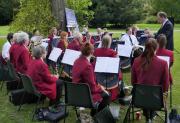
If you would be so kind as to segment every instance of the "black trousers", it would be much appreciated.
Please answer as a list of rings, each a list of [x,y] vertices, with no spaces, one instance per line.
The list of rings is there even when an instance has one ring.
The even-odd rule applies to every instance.
[[[56,82],[56,99],[54,100],[50,100],[49,106],[50,105],[58,104],[62,95],[63,83],[63,81],[58,79]]]
[[[99,103],[97,111],[96,109],[92,109],[91,112],[91,116],[94,116],[95,114],[103,109],[108,105],[109,105],[110,101],[110,95],[106,94],[108,93],[102,92],[101,97],[102,95],[103,100]]]

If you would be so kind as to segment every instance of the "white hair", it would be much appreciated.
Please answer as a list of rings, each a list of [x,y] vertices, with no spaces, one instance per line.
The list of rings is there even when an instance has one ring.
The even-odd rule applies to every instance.
[[[78,38],[76,39],[82,38],[82,34],[80,32],[76,32],[74,35],[74,38]]]
[[[25,32],[18,32],[17,37],[17,43],[22,43],[26,41],[29,41],[29,35]]]

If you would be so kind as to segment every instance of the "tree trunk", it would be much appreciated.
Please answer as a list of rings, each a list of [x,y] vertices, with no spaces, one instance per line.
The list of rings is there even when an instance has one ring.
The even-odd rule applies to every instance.
[[[59,29],[62,30],[66,30],[66,26],[65,11],[65,5],[64,0],[50,0],[52,9],[52,13],[53,15],[57,20],[59,24]]]

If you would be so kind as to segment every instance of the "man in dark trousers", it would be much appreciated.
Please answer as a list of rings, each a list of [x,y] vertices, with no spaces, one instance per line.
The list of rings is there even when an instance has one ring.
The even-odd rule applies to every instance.
[[[156,37],[161,34],[167,35],[166,36],[167,40],[166,49],[173,51],[174,50],[173,37],[173,24],[168,20],[167,15],[165,12],[158,12],[157,15],[158,22],[162,24],[160,29],[158,31]]]

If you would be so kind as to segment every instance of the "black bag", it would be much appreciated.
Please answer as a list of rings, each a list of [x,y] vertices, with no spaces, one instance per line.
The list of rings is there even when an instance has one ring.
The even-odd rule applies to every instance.
[[[7,91],[17,90],[18,89],[22,89],[23,87],[22,81],[21,83],[19,80],[15,80],[13,81],[7,81],[6,84]]]
[[[37,109],[35,113],[36,120],[41,121],[47,121],[55,123],[64,118],[68,115],[67,111],[65,114],[65,106],[60,104],[61,105],[58,105],[54,107],[46,107]]]
[[[19,89],[17,90],[11,91],[9,98],[10,99],[8,100],[16,106],[22,104],[24,104],[28,103],[28,104],[37,102],[38,101],[38,97],[32,94],[30,94],[24,91],[24,89]],[[24,97],[23,101],[22,99],[24,93],[25,94]],[[22,100],[22,103],[21,102]]]

